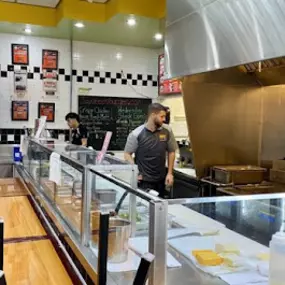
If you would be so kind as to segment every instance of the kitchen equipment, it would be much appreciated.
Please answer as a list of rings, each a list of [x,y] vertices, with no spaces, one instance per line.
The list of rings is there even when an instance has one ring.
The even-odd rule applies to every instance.
[[[108,256],[108,262],[113,263],[122,263],[128,260],[128,243],[131,233],[131,223],[127,220],[116,217],[111,217],[109,223],[109,233]],[[100,213],[101,212],[97,211],[92,214],[91,218],[92,226],[92,239],[94,243],[98,245],[99,233],[99,225]]]
[[[214,166],[212,169],[212,175],[215,181],[226,184],[230,184],[230,183],[242,185],[251,184],[258,184],[262,182],[264,178],[264,175],[266,171],[266,169],[257,166],[245,165],[233,165],[229,166]]]
[[[96,189],[94,192],[94,198],[100,202],[100,203],[105,204],[114,204],[116,201],[116,196],[117,192],[115,190],[111,189]]]

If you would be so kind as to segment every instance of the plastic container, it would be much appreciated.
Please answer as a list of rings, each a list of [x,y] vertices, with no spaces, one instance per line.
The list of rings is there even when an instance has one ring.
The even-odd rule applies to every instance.
[[[22,160],[22,156],[20,150],[20,146],[14,146],[13,151],[13,156],[14,162],[21,162]]]
[[[273,235],[272,239],[270,243],[270,254],[269,275],[269,285],[285,285],[285,272],[284,268],[285,262],[285,232],[280,231]]]

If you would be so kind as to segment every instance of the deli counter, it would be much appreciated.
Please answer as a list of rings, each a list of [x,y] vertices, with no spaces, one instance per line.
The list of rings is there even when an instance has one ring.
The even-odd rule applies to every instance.
[[[137,168],[111,156],[106,155],[101,164],[96,164],[97,153],[93,150],[72,146],[62,142],[42,140],[30,140],[26,155],[22,164],[15,165],[15,173],[22,179],[34,198],[47,216],[58,236],[66,247],[69,255],[73,255],[83,267],[78,269],[78,274],[85,272],[84,284],[100,284],[97,277],[105,273],[100,271],[100,244],[99,240],[101,229],[98,218],[103,213],[110,213],[108,260],[106,268],[107,284],[132,285],[140,263],[141,256],[148,252],[155,256],[149,275],[149,284],[163,284],[197,285],[208,284],[225,285],[268,284],[269,256],[269,243],[273,234],[279,230],[284,219],[284,194],[269,194],[250,196],[162,200],[137,189]],[[60,183],[55,184],[49,180],[51,157],[55,152],[60,158]],[[75,268],[79,267],[78,263],[74,263]],[[205,256],[205,252],[210,256]]]

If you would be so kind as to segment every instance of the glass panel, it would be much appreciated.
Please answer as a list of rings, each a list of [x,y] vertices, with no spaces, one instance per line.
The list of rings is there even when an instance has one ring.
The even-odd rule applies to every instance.
[[[149,226],[149,203],[145,200],[141,198],[134,199],[134,208],[136,211],[135,215],[136,219],[135,224],[135,230],[132,236],[131,229],[131,220],[130,216],[131,200],[131,194],[128,194],[124,188],[116,184],[117,179],[112,176],[116,171],[105,171],[106,178],[102,177],[91,172],[92,182],[92,196],[91,219],[91,231],[92,235],[91,244],[95,253],[98,253],[99,225],[100,212],[111,212],[109,231],[109,242],[108,265],[108,278],[115,282],[115,284],[120,284],[124,285],[133,284],[134,278],[140,262],[140,256],[149,250],[148,246]]]
[[[38,153],[40,159],[32,163],[32,171],[33,177],[38,177],[38,181],[41,187],[41,190],[45,197],[55,205],[58,212],[69,226],[72,231],[78,235],[80,234],[81,226],[81,204],[82,182],[82,173],[80,172],[63,161],[61,161],[61,182],[57,185],[53,182],[49,180],[50,164],[50,154],[42,151]]]
[[[179,256],[179,261],[182,266],[172,271],[168,270],[168,284],[172,284],[179,274],[179,284],[189,284],[189,279],[193,280],[191,284],[229,284],[231,277],[237,280],[242,280],[240,284],[247,284],[255,276],[255,282],[268,282],[269,258],[269,243],[276,232],[280,230],[285,213],[284,203],[285,199],[279,198],[269,198],[257,199],[253,199],[243,198],[224,201],[219,198],[211,202],[206,201],[194,203],[180,204],[171,204],[168,209],[169,213],[173,215],[173,222],[183,228],[176,232],[168,231],[168,244],[171,252]],[[207,250],[206,256],[203,250]]]

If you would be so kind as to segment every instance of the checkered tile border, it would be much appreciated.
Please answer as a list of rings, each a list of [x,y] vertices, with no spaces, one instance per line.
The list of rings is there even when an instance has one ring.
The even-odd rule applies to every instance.
[[[79,83],[102,84],[115,84],[138,86],[143,86],[158,87],[158,81],[157,76],[148,74],[133,74],[129,73],[123,74],[119,72],[97,71],[81,70],[72,70],[72,74],[74,81]],[[0,65],[0,78],[7,78],[9,73],[19,69],[28,71],[27,78],[28,76],[28,80],[38,79],[42,80],[43,76],[41,68],[39,67],[7,65]],[[63,68],[58,68],[58,75],[59,79],[63,78],[67,83],[71,81],[70,71]]]
[[[21,135],[25,133],[24,132],[23,129],[0,129],[0,144],[20,144]],[[53,129],[49,130],[54,138],[58,138],[59,135],[63,135],[65,136],[65,140],[68,141],[69,139],[69,130],[67,129]]]

